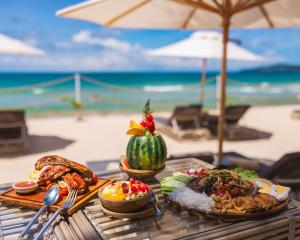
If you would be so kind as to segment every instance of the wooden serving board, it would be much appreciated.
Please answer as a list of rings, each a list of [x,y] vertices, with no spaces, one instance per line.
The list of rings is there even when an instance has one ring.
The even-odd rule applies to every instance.
[[[8,204],[17,205],[34,209],[40,209],[43,204],[43,199],[46,192],[44,192],[40,189],[36,190],[33,194],[19,194],[12,188],[7,191],[1,194],[0,195],[0,201]],[[67,210],[68,215],[71,215],[81,208],[97,194],[99,190],[108,184],[114,182],[113,180],[98,178],[97,185],[89,186],[89,190],[86,194],[78,195],[75,203],[73,207]],[[53,212],[60,208],[63,202],[66,197],[61,197],[58,201],[56,205],[50,206],[50,210]]]

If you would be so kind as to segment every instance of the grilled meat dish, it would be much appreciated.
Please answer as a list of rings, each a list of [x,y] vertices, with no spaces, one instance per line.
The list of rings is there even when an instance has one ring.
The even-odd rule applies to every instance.
[[[67,183],[69,190],[74,189],[78,189],[78,193],[81,194],[85,193],[87,191],[88,187],[88,186],[81,176],[77,173],[67,173],[67,174],[63,176],[63,180]]]
[[[258,193],[258,194],[254,196],[254,200],[258,207],[263,209],[267,209],[271,208],[275,205],[276,205],[278,201],[272,196],[268,194],[262,193]]]
[[[199,175],[188,183],[188,187],[192,189],[197,192],[203,193],[203,192],[210,196],[215,202],[215,211],[223,213],[233,213],[252,212],[259,211],[271,208],[277,205],[278,201],[272,196],[268,194],[259,193],[257,188],[255,184],[249,181],[244,179],[235,173],[231,171],[227,170],[221,170],[207,169]]]
[[[187,186],[197,192],[204,192],[209,195],[214,194],[219,195],[217,196],[222,196],[227,193],[234,197],[240,196],[253,195],[257,194],[257,187],[251,182],[243,179],[239,176],[227,170],[211,170],[209,169],[200,176],[192,180]]]
[[[55,155],[51,156],[46,156],[38,160],[35,165],[35,169],[41,171],[38,181],[39,184],[48,186],[48,181],[50,185],[54,182],[58,183],[61,189],[69,188],[67,190],[74,189],[78,189],[79,194],[87,193],[89,185],[96,184],[98,179],[96,175],[87,167],[83,165],[61,157]]]
[[[47,181],[49,180],[52,181],[57,179],[61,177],[65,174],[71,171],[71,169],[67,167],[60,165],[49,165],[45,167],[42,170],[41,174],[39,178],[38,183],[42,185]]]
[[[56,155],[52,155],[50,156],[46,156],[41,158],[37,161],[35,165],[35,169],[40,170],[45,166],[52,165],[61,165],[69,168],[81,174],[85,180],[85,181],[90,182],[92,182],[93,174],[93,173],[88,167],[70,160]]]

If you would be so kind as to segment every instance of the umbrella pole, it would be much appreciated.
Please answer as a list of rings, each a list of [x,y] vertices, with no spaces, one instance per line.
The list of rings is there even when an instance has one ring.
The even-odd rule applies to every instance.
[[[206,73],[207,63],[207,59],[203,59],[202,62],[201,80],[200,91],[200,103],[204,106],[205,97],[205,93],[206,77]]]
[[[221,86],[220,107],[220,112],[218,124],[218,156],[216,164],[218,166],[222,163],[223,157],[223,149],[224,127],[225,113],[226,91],[227,69],[227,44],[229,37],[228,38],[229,32],[230,22],[230,18],[228,15],[224,15],[223,18],[223,47],[222,56],[221,77]]]

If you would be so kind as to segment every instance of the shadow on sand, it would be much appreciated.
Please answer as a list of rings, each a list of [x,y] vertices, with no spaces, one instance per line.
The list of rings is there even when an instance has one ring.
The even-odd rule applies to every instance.
[[[104,175],[108,173],[121,171],[119,170],[119,166],[120,160],[118,159],[110,159],[112,160],[94,161],[89,161],[87,162],[87,166],[93,170],[97,175]]]
[[[231,127],[227,127],[227,129],[225,131],[225,140],[230,141],[246,141],[251,140],[268,139],[272,137],[272,133],[256,129],[243,126],[233,126]]]
[[[60,137],[54,136],[47,136],[33,135],[29,135],[28,138],[28,147],[27,151],[22,152],[8,153],[2,153],[0,154],[0,158],[11,158],[20,156],[24,156],[32,154],[36,154],[55,150],[62,149],[75,142],[74,140],[66,139]]]

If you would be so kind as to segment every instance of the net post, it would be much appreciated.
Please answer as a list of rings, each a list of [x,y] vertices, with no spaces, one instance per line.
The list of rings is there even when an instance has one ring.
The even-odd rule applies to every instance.
[[[74,87],[75,100],[77,104],[81,104],[81,82],[80,73],[75,73],[74,78],[74,83],[75,89]]]

